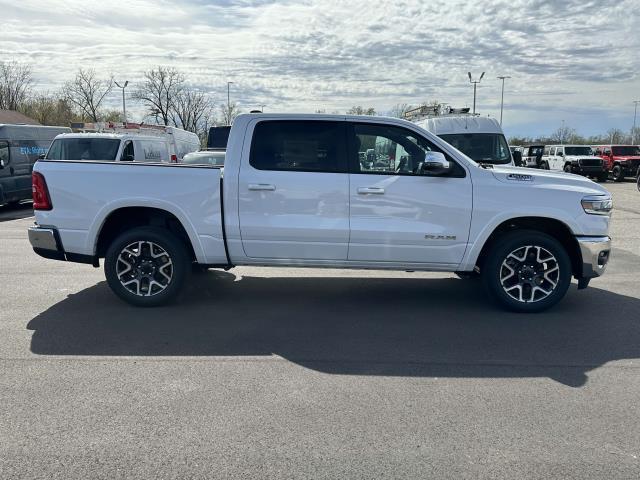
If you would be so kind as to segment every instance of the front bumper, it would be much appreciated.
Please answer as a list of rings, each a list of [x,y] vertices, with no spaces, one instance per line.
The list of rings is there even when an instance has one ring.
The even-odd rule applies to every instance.
[[[58,232],[56,228],[36,225],[28,228],[28,237],[35,253],[45,258],[50,259],[91,264],[97,267],[99,265],[97,257],[69,252],[65,252]]]
[[[596,237],[590,236],[588,237],[576,237],[580,249],[582,260],[582,271],[579,280],[587,280],[603,275],[610,257],[611,245],[611,239],[607,236],[598,236]]]
[[[580,174],[584,175],[595,174],[602,174],[606,172],[606,168],[602,165],[598,166],[588,166],[573,164],[571,166],[572,173]]]

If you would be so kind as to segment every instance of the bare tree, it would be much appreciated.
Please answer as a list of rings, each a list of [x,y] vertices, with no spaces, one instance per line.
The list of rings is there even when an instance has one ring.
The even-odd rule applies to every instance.
[[[23,105],[27,99],[33,84],[32,71],[31,66],[13,61],[9,62],[0,62],[0,109],[15,110],[19,110]]]
[[[365,108],[361,107],[363,106],[353,106],[353,107],[348,110],[347,110],[346,114],[351,115],[366,115],[375,116],[376,112],[374,108],[373,107]]]
[[[231,125],[236,117],[241,113],[242,113],[237,103],[233,102],[227,105],[220,105],[221,121],[220,123],[223,125]]]
[[[172,119],[172,111],[177,99],[184,87],[185,78],[184,75],[174,68],[158,66],[157,69],[153,69],[148,71],[143,74],[145,80],[137,90],[133,92],[132,98],[139,100],[148,108],[150,114],[154,116],[161,121],[164,125],[168,125]]]
[[[106,96],[110,93],[113,88],[113,77],[103,81],[97,77],[95,70],[91,69],[84,70],[80,68],[75,76],[74,80],[67,82],[63,87],[62,91],[65,98],[78,109],[81,116],[86,119],[96,122],[101,119],[101,106]]]
[[[551,133],[550,137],[549,137],[551,141],[559,143],[565,143],[569,142],[571,137],[577,136],[576,130],[566,125],[563,125]]]
[[[397,118],[404,118],[406,112],[412,108],[412,106],[406,103],[398,103],[391,108],[388,113],[389,116]]]
[[[623,131],[617,128],[612,128],[607,131],[607,133],[608,141],[613,144],[617,144],[622,143],[625,141],[626,135]]]
[[[171,109],[174,124],[188,131],[199,134],[204,124],[209,124],[213,111],[213,104],[209,96],[204,92],[187,88],[183,88],[176,96]]]

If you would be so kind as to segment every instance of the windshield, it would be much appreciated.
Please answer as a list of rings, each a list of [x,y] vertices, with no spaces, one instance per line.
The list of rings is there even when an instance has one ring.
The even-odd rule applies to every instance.
[[[197,152],[193,152],[195,153],[190,153],[184,156],[182,162],[183,163],[195,165],[204,165],[223,166],[225,158],[225,152],[209,152],[205,153]]]
[[[475,161],[479,163],[506,164],[511,162],[511,155],[506,140],[502,134],[488,133],[490,134],[478,133],[471,134],[453,134],[439,135],[442,139],[450,144]]]
[[[636,146],[628,145],[630,146],[620,146],[612,147],[612,151],[613,155],[620,156],[640,156],[640,147]]]
[[[565,146],[565,155],[578,156],[593,156],[594,153],[591,147],[585,146]]]
[[[98,138],[59,138],[54,141],[47,155],[46,159],[57,160],[101,160],[114,161],[119,147],[120,139]]]

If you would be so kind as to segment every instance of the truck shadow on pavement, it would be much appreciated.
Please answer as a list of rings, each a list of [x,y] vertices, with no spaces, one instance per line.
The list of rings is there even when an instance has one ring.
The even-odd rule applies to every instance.
[[[33,331],[31,349],[35,354],[50,355],[150,356],[234,356],[277,355],[302,366],[330,374],[430,377],[548,377],[569,386],[579,387],[587,382],[587,372],[610,361],[640,358],[640,300],[593,287],[585,292],[577,292],[574,284],[564,301],[549,312],[531,315],[507,313],[488,303],[478,280],[398,278],[296,277],[236,277],[229,273],[210,271],[191,281],[183,298],[175,305],[153,309],[141,309],[129,306],[117,299],[103,282],[68,297],[31,320],[27,327]]]

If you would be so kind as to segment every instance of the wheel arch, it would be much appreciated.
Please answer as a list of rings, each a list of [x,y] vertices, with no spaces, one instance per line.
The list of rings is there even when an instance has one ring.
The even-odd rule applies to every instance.
[[[164,228],[170,231],[180,239],[186,246],[192,260],[198,259],[198,254],[201,247],[197,241],[197,237],[189,224],[185,224],[175,213],[164,208],[145,206],[133,206],[129,205],[113,209],[105,215],[96,231],[93,251],[97,258],[104,257],[111,242],[120,234],[135,227],[148,226],[155,226]]]
[[[570,227],[565,223],[560,220],[548,217],[526,216],[509,218],[498,225],[497,225],[486,239],[478,255],[473,261],[475,266],[482,270],[482,265],[489,251],[499,240],[502,235],[508,232],[520,230],[531,230],[541,232],[549,235],[559,241],[566,250],[571,260],[573,275],[580,275],[582,258],[578,243]]]

